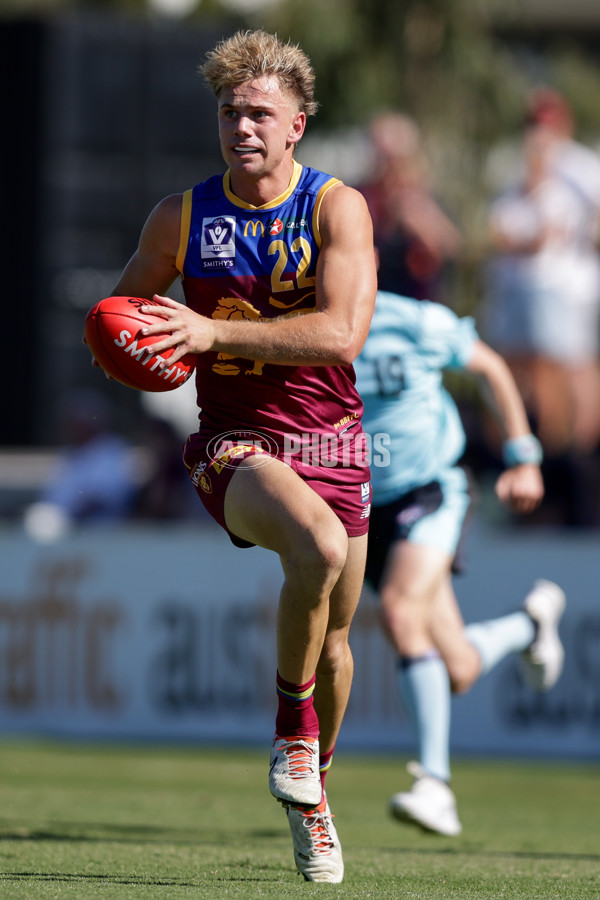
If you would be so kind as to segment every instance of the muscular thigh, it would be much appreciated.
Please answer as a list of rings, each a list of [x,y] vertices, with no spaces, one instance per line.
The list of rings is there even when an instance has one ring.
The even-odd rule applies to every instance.
[[[427,573],[419,560],[430,555],[429,566],[438,558],[442,567],[448,558],[454,570],[460,569],[459,552],[466,514],[470,503],[466,474],[460,468],[452,468],[441,474],[438,480],[418,488],[383,506],[374,507],[372,511],[366,571],[366,578],[376,590],[381,590],[383,580],[389,580],[391,560],[402,554],[404,566],[393,565],[393,572],[415,587],[416,579],[427,580]],[[432,571],[432,578],[437,577]]]
[[[340,521],[324,500],[303,481],[289,466],[274,457],[266,463],[258,456],[249,456],[238,464],[227,488],[224,501],[224,518],[228,531],[243,541],[273,550],[283,557],[289,557],[306,541],[328,535],[334,540],[347,541],[345,531]]]
[[[396,649],[404,655],[417,656],[431,648],[433,641],[430,628],[433,604],[443,585],[450,577],[451,556],[433,548],[425,547],[405,541],[398,541],[391,548],[387,565],[381,581],[380,598],[383,624]]]
[[[449,577],[452,557],[439,549],[416,544],[406,541],[396,541],[390,549],[387,564],[382,577],[381,588],[382,592],[391,591],[400,598],[430,605],[440,589],[440,585]]]

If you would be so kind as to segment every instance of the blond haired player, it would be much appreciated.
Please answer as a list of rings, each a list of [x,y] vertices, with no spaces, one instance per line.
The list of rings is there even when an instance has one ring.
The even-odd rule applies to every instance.
[[[263,31],[245,31],[221,42],[208,54],[201,71],[216,97],[220,146],[227,170],[184,193],[167,197],[157,204],[143,228],[138,248],[126,266],[113,293],[158,299],[171,336],[154,344],[154,351],[175,347],[170,363],[190,352],[197,354],[199,429],[187,442],[184,460],[202,502],[238,546],[260,545],[279,554],[284,574],[277,621],[277,713],[270,774],[270,790],[286,806],[297,866],[308,881],[340,882],[344,876],[342,854],[323,787],[350,690],[353,666],[347,635],[362,587],[370,506],[370,480],[361,427],[362,405],[355,388],[352,364],[367,336],[376,290],[371,223],[363,196],[334,177],[296,163],[293,153],[315,108],[313,67],[301,49]],[[165,296],[176,277],[182,276],[186,306]],[[159,334],[164,325],[146,331]]]

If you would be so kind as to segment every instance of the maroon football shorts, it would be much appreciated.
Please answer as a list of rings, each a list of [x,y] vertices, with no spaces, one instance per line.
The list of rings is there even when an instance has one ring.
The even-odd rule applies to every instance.
[[[277,456],[258,444],[240,442],[215,456],[213,442],[194,433],[188,439],[184,448],[183,459],[191,480],[206,510],[227,533],[234,544],[239,547],[249,547],[254,545],[239,538],[230,532],[225,522],[224,505],[226,490],[239,463],[248,456],[263,455],[266,464]],[[368,533],[371,504],[371,492],[370,475],[368,466],[350,469],[304,466],[301,459],[292,457],[289,463],[294,471],[321,497],[340,519],[350,538]]]

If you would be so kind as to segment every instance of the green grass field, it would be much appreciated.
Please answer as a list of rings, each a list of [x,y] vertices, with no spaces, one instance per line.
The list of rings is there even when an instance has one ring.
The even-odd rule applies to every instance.
[[[165,898],[249,898],[341,897],[346,898],[492,898],[534,900],[594,898],[600,897],[600,768],[587,765],[464,761],[454,763],[454,784],[465,832],[456,839],[428,835],[391,820],[386,809],[388,795],[411,784],[401,758],[337,755],[328,783],[329,796],[345,855],[346,877],[342,885],[308,884],[295,871],[285,814],[267,791],[268,752],[188,748],[118,747],[0,741],[0,896],[3,900],[59,898]]]

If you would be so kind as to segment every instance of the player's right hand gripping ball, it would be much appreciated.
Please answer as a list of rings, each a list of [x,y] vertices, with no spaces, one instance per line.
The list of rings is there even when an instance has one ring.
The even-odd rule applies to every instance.
[[[149,354],[145,347],[163,340],[167,333],[144,336],[141,331],[143,325],[167,324],[162,317],[140,313],[141,306],[155,305],[151,301],[141,298],[118,296],[111,296],[98,302],[89,310],[85,322],[85,339],[94,357],[108,376],[131,388],[149,392],[162,392],[174,390],[186,382],[194,371],[196,363],[196,354],[188,354],[171,366],[159,369],[160,361],[167,361],[174,351],[172,347],[159,354]]]

